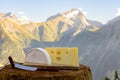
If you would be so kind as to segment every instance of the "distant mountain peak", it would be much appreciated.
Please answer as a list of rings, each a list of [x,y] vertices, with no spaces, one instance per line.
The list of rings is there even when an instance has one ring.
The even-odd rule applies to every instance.
[[[61,14],[61,12],[48,18],[47,21],[52,20],[58,17],[63,17],[67,19],[74,20],[77,18],[81,17],[82,18],[86,19],[85,15],[84,15],[80,9],[76,9],[74,8],[65,12],[62,12]]]
[[[15,15],[11,12],[7,13],[0,13],[0,16],[1,20],[3,18],[10,17],[8,18],[12,17],[15,17]]]
[[[8,17],[15,16],[12,12],[11,12],[8,13],[7,14],[6,12],[5,17],[10,16]]]
[[[72,9],[68,11],[61,14],[62,15],[65,17],[70,19],[75,17],[78,16],[84,16],[84,14],[78,9]]]
[[[113,23],[120,20],[120,16],[118,16],[116,17],[111,20],[106,23],[108,24]]]
[[[4,19],[8,18],[12,20],[21,24],[26,24],[30,23],[30,21],[26,16],[22,16],[18,17],[13,13],[11,12],[7,12],[9,13],[0,13],[0,19]]]

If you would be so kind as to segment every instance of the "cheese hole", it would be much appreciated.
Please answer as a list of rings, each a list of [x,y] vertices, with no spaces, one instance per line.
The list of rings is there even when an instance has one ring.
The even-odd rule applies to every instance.
[[[54,54],[54,51],[51,51],[51,54]]]
[[[58,50],[57,55],[61,55],[61,52],[59,51]]]
[[[69,52],[66,52],[66,54],[69,54]]]
[[[61,57],[56,57],[57,62],[58,61],[61,61]]]

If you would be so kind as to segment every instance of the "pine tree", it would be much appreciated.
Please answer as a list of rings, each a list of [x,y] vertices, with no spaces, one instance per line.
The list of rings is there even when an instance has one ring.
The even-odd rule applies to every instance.
[[[104,80],[111,80],[107,77],[106,76]]]
[[[116,70],[115,69],[114,80],[119,80],[118,74]]]

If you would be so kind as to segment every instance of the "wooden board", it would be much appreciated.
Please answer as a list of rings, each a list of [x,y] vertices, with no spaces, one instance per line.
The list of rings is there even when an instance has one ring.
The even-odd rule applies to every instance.
[[[0,72],[0,80],[92,80],[92,76],[90,68],[86,66],[82,65],[81,64],[79,70],[67,70],[51,71],[27,71],[18,69],[14,69],[9,65],[10,66],[5,66]]]
[[[77,70],[81,67],[77,66],[69,66],[63,65],[53,64],[51,65],[43,64],[31,63],[33,64],[29,63],[25,63],[22,65],[30,66],[37,67],[41,69],[44,68],[53,69],[66,70]]]

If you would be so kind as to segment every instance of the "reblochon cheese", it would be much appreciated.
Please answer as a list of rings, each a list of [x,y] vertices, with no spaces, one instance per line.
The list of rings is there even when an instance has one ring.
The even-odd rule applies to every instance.
[[[34,48],[30,50],[25,54],[27,54],[25,59],[25,63],[32,63],[45,64],[51,64],[51,60],[49,54],[48,53],[45,49],[41,48]]]
[[[53,64],[59,64],[69,66],[79,66],[78,57],[78,48],[76,47],[71,48],[63,47],[49,47],[45,48],[48,52],[51,58],[52,65]]]

